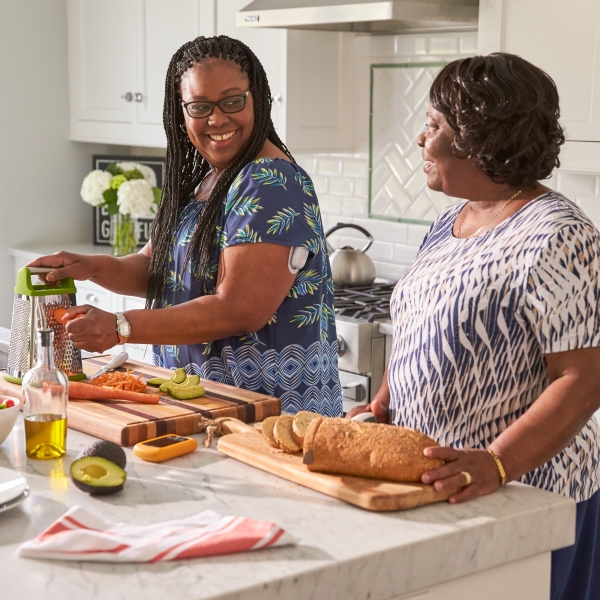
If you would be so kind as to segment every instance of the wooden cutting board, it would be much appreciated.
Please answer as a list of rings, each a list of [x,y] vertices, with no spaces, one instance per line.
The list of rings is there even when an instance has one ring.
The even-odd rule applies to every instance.
[[[412,508],[445,500],[452,494],[448,492],[438,492],[430,485],[414,483],[400,483],[356,477],[318,473],[309,471],[302,463],[302,456],[286,454],[269,446],[262,436],[258,433],[235,433],[219,438],[218,448],[223,454],[257,468],[322,493],[371,511],[392,511]]]
[[[198,399],[181,401],[162,394],[159,404],[143,404],[118,400],[99,402],[84,400],[69,400],[67,423],[69,427],[124,446],[129,446],[148,439],[167,434],[189,435],[203,431],[201,424],[203,418],[234,417],[246,423],[261,420],[272,415],[279,415],[281,411],[280,401],[270,396],[203,379],[206,394]],[[132,370],[136,376],[141,374],[144,381],[156,377],[171,377],[172,371],[129,359],[118,371]],[[84,371],[89,377],[113,358],[108,355],[101,357],[83,360]],[[22,392],[21,386],[9,383],[0,376],[0,394],[21,398]]]

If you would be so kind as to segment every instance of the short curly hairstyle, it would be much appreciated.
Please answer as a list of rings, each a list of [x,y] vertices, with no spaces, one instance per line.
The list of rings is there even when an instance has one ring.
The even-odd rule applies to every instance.
[[[554,82],[545,72],[518,56],[505,53],[496,53],[485,56],[476,56],[454,61],[445,66],[435,78],[430,91],[430,102],[432,107],[443,114],[451,128],[455,131],[454,147],[459,153],[476,160],[482,171],[496,183],[506,183],[515,189],[531,186],[540,180],[548,178],[554,169],[560,166],[558,156],[565,137],[558,120],[560,116],[558,91]]]

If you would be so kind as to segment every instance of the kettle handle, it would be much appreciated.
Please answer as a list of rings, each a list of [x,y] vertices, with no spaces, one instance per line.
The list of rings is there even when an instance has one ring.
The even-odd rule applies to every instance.
[[[369,240],[367,243],[360,251],[364,253],[369,249],[372,244],[374,240],[373,236],[365,229],[358,225],[350,223],[347,224],[343,223],[339,223],[333,227],[326,232],[325,236],[326,238],[331,234],[340,229],[345,228],[352,228],[357,230],[364,234]],[[329,248],[331,248],[328,243]]]

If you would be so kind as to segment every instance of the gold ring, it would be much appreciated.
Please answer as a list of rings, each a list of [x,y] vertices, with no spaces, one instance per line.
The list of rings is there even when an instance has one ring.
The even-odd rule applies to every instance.
[[[472,477],[470,473],[466,471],[461,471],[461,473],[460,474],[464,476],[466,481],[465,483],[465,487],[471,484],[472,482]]]

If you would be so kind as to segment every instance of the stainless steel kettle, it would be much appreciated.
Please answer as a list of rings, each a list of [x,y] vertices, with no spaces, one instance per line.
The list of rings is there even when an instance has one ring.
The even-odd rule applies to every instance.
[[[357,230],[364,234],[369,240],[367,244],[360,250],[347,246],[335,250],[328,244],[333,283],[338,286],[355,286],[368,285],[372,283],[376,275],[376,271],[374,263],[366,253],[372,244],[374,239],[370,233],[362,227],[354,224],[349,224],[339,223],[326,232],[326,238],[333,233],[343,228],[352,228]]]

